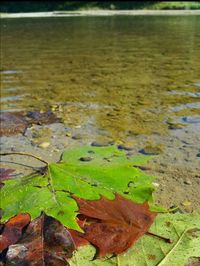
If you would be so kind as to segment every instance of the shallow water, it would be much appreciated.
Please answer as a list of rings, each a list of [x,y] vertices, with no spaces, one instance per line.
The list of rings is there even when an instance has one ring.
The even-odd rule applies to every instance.
[[[138,17],[114,16],[112,17],[80,17],[3,19],[1,25],[2,36],[1,45],[2,60],[1,69],[1,92],[2,100],[1,105],[2,111],[31,110],[47,110],[51,108],[61,115],[68,126],[75,127],[80,126],[91,134],[95,132],[100,135],[106,135],[115,140],[126,140],[138,134],[167,134],[169,125],[165,122],[170,118],[195,117],[200,115],[199,103],[200,79],[200,16],[164,16]]]

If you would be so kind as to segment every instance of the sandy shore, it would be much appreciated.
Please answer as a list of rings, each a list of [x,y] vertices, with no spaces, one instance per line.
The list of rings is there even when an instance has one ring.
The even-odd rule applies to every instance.
[[[59,17],[78,16],[103,16],[124,15],[129,15],[136,16],[141,15],[139,16],[148,15],[159,15],[157,16],[164,15],[200,15],[200,10],[85,10],[81,11],[62,11],[44,12],[40,12],[20,13],[1,13],[0,16],[2,18],[17,18],[46,17]]]

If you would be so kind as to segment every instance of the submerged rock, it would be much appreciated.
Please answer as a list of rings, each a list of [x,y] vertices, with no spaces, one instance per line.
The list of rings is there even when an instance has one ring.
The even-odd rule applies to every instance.
[[[91,143],[91,146],[100,147],[104,147],[109,146],[114,144],[113,141],[107,141],[109,142],[105,141],[95,141]]]
[[[84,137],[80,134],[74,134],[72,137],[72,139],[76,140],[80,140]]]
[[[147,155],[157,155],[163,152],[164,146],[163,144],[157,144],[149,142],[147,142],[145,147],[139,151],[141,153]]]
[[[41,142],[43,143],[39,144],[39,147],[42,148],[46,148],[50,146],[50,143],[48,142]]]
[[[41,125],[44,124],[49,124],[57,122],[61,122],[61,119],[57,117],[56,116],[52,111],[42,112],[35,111],[33,112],[29,112],[26,114],[27,120],[30,122],[28,123]]]
[[[131,151],[134,149],[134,145],[130,144],[119,144],[118,147],[118,149],[122,150]]]

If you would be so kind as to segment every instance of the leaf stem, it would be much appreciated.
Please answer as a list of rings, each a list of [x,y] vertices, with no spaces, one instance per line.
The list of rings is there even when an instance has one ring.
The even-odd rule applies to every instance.
[[[149,232],[145,233],[151,236],[156,237],[166,242],[167,243],[172,243],[172,240],[168,238],[166,238],[162,236]]]
[[[50,164],[48,162],[39,157],[28,153],[20,152],[9,152],[7,153],[0,153],[0,156],[15,155],[20,155],[32,157],[38,160],[47,165]]]

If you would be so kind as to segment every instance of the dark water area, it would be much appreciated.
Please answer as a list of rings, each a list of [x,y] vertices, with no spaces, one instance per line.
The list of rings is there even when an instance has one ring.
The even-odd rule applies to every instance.
[[[125,139],[140,134],[148,135],[153,134],[165,135],[168,131],[169,125],[168,121],[175,120],[183,122],[193,118],[198,121],[200,113],[200,57],[200,16],[158,16],[144,17],[124,16],[102,17],[94,17],[36,18],[6,19],[1,20],[1,55],[2,59],[1,68],[1,111],[34,110],[40,110],[45,111],[51,109],[59,113],[66,123],[72,127],[83,126],[101,134],[105,134],[114,139]]]

